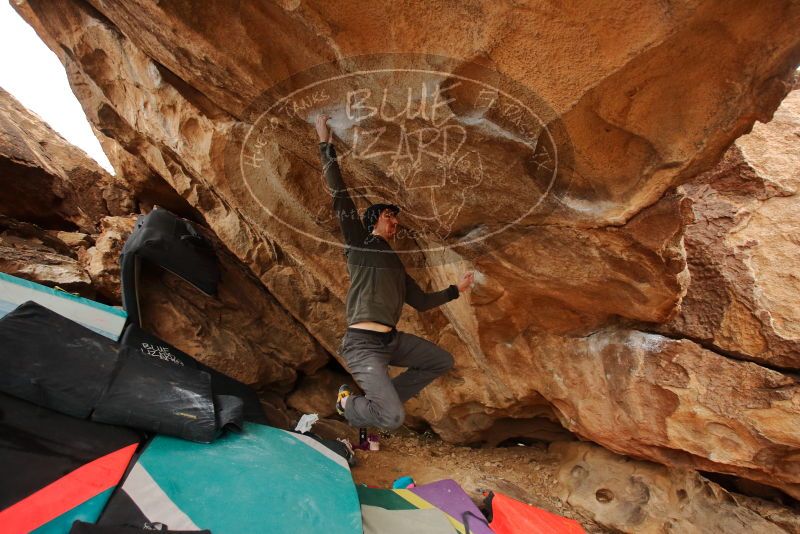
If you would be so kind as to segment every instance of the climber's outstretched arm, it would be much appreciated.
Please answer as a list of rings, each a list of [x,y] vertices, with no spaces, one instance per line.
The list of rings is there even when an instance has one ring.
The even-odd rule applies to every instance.
[[[452,285],[440,291],[428,293],[422,290],[414,279],[410,275],[406,274],[406,283],[405,302],[419,311],[425,311],[444,304],[449,301],[459,297],[459,291],[456,285]]]
[[[406,274],[406,293],[405,302],[420,311],[425,311],[441,305],[454,299],[458,298],[460,294],[470,288],[474,281],[474,272],[467,272],[462,277],[458,284],[454,284],[440,291],[430,293],[424,292],[410,275]]]
[[[322,165],[327,184],[333,199],[333,208],[342,230],[345,241],[348,245],[362,245],[367,237],[367,233],[358,215],[357,209],[344,184],[338,164],[335,149],[332,143],[332,135],[327,125],[328,115],[320,114],[316,119],[316,128],[320,141],[319,146]]]

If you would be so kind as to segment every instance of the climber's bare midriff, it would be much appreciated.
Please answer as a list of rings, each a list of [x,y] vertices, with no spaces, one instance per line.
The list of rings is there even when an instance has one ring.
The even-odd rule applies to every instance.
[[[355,323],[350,325],[351,328],[355,328],[369,330],[383,333],[388,332],[392,330],[391,328],[383,324],[369,321]]]

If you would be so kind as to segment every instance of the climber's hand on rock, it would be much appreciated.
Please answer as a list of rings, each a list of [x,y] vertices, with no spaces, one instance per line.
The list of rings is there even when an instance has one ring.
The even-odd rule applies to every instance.
[[[328,114],[320,113],[316,118],[315,122],[315,126],[320,142],[331,142],[331,138],[332,138],[329,126],[328,127],[327,122],[330,118]]]
[[[461,281],[457,285],[459,292],[463,292],[470,288],[474,281],[474,272],[471,271],[466,273],[462,276]]]

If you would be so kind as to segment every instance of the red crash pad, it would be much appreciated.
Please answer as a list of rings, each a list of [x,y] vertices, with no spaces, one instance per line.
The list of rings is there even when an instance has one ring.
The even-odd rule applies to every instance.
[[[585,534],[584,530],[578,522],[551,513],[516,500],[499,493],[495,493],[491,501],[492,513],[492,520],[490,526],[496,534]]]

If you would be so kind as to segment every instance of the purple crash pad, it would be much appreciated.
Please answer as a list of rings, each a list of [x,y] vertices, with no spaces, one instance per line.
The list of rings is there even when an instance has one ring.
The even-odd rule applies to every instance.
[[[468,523],[470,533],[477,534],[493,534],[481,512],[458,483],[450,479],[446,479],[412,488],[409,490],[462,523]]]

